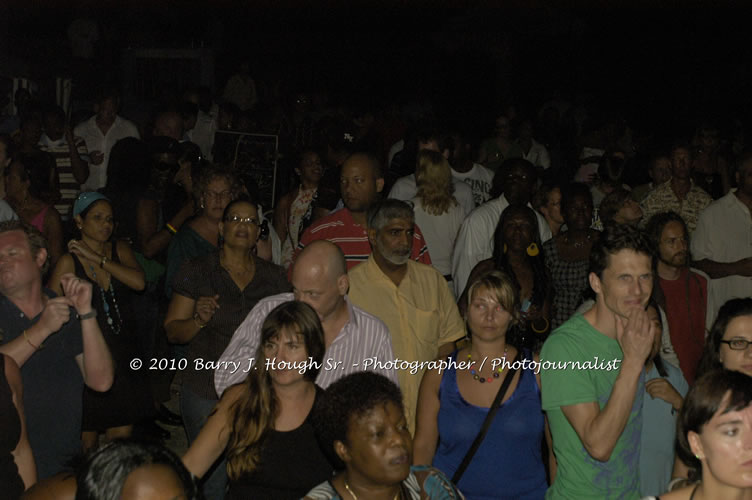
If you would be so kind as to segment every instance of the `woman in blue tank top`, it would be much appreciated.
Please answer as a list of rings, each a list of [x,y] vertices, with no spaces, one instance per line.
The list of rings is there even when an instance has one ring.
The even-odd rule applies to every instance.
[[[518,299],[516,289],[507,275],[499,271],[492,271],[480,277],[469,287],[466,319],[471,342],[451,355],[449,367],[442,371],[430,370],[425,373],[419,393],[416,433],[414,443],[414,464],[431,464],[450,477],[454,475],[479,432],[511,364],[518,354],[518,348],[507,343],[507,330],[517,321]],[[548,486],[542,451],[542,440],[545,434],[548,449],[552,450],[550,435],[540,403],[540,383],[535,369],[538,356],[523,348],[519,367],[483,440],[457,485],[469,500],[529,499],[542,500]],[[551,479],[555,473],[554,455],[549,450],[548,459]]]

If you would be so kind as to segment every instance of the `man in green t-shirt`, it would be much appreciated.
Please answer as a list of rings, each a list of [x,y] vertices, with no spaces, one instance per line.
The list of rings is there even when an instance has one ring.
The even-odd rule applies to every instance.
[[[642,399],[644,392],[643,367],[650,352],[655,330],[648,318],[645,309],[653,287],[653,252],[648,238],[639,230],[626,226],[616,226],[605,231],[594,245],[590,257],[589,283],[596,296],[595,305],[582,315],[576,315],[555,330],[545,343],[541,353],[542,405],[548,416],[558,468],[555,480],[546,495],[546,499],[639,499],[639,451]]]

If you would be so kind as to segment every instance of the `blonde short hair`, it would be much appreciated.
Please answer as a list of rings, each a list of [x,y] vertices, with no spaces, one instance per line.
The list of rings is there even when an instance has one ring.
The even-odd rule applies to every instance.
[[[516,285],[508,275],[502,271],[498,270],[492,270],[483,274],[470,285],[468,289],[467,298],[468,306],[472,301],[476,294],[481,290],[487,290],[495,297],[504,310],[509,312],[512,317],[512,324],[516,324],[519,320],[519,292]]]

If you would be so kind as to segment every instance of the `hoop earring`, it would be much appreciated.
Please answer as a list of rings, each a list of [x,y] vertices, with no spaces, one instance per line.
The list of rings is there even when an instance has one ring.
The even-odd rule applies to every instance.
[[[538,255],[539,255],[540,251],[536,243],[534,242],[533,242],[527,247],[526,252],[528,256],[534,257]]]

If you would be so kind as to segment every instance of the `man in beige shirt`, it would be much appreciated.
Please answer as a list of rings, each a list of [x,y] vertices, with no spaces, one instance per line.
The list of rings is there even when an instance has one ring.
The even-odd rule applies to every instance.
[[[410,430],[414,431],[418,390],[424,368],[421,364],[449,354],[454,350],[454,342],[465,335],[465,328],[447,283],[441,274],[432,267],[409,259],[414,231],[414,212],[410,205],[400,200],[388,199],[375,204],[368,211],[368,236],[372,252],[367,261],[349,271],[350,283],[349,295],[354,304],[381,319],[387,326],[391,334],[400,385],[403,392],[407,420]]]

